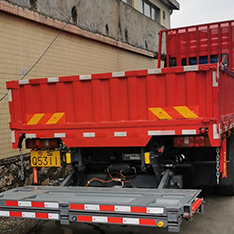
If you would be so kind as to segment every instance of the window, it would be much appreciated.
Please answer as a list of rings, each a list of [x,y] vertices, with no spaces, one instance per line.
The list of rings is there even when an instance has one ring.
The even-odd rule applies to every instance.
[[[163,12],[163,20],[167,19],[166,18],[166,14],[164,10]]]
[[[122,1],[131,6],[132,4],[132,0],[122,0]]]
[[[223,61],[223,64],[226,66],[228,66],[228,54],[221,54],[221,61],[219,62]],[[207,64],[208,62],[208,57],[206,56],[199,56],[199,64]],[[218,55],[211,55],[210,58],[210,63],[217,63],[218,61]],[[197,58],[195,57],[190,57],[189,60],[189,65],[196,65],[197,63]],[[182,67],[183,66],[186,66],[186,58],[183,58],[181,62]]]
[[[146,16],[152,19],[157,22],[159,21],[159,12],[160,12],[159,8],[158,8],[153,4],[149,1],[147,0],[139,0],[139,11],[145,15]]]

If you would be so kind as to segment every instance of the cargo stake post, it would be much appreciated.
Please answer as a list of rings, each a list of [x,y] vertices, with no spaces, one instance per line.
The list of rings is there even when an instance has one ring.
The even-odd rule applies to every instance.
[[[72,164],[73,170],[60,187],[52,187],[30,186],[16,189],[0,194],[0,216],[59,220],[62,225],[72,222],[86,222],[167,227],[170,232],[179,232],[182,219],[192,219],[194,213],[203,211],[203,200],[198,197],[201,188],[214,187],[223,195],[234,195],[234,138],[233,134],[234,114],[233,95],[234,79],[232,61],[232,48],[233,40],[231,34],[234,21],[224,22],[164,31],[160,32],[159,49],[159,60],[161,60],[161,40],[165,37],[167,53],[164,67],[159,66],[154,69],[86,75],[48,78],[32,80],[12,81],[7,83],[11,118],[12,142],[15,149],[20,145],[23,135],[26,140],[26,147],[31,149],[31,166],[35,168],[43,166],[59,166],[61,157],[66,157],[68,163]]]

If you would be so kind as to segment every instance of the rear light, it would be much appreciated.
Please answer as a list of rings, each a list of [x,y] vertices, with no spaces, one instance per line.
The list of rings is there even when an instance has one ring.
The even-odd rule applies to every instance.
[[[205,141],[203,136],[198,136],[200,137],[195,137],[194,146],[196,147],[200,147],[205,145]]]
[[[174,147],[199,147],[210,146],[209,138],[206,136],[201,136],[191,137],[185,136],[187,137],[175,137],[174,140]]]
[[[177,147],[184,147],[184,141],[183,137],[175,137],[174,140],[174,146]]]
[[[59,140],[57,139],[26,139],[26,148],[29,149],[54,149],[59,147]]]

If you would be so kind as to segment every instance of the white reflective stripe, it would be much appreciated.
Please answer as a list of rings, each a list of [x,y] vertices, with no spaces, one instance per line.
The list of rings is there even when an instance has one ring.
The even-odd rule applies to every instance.
[[[47,79],[49,83],[54,82],[59,82],[59,77],[52,77]]]
[[[8,211],[0,211],[0,216],[3,217],[9,217],[10,216],[10,212]]]
[[[25,137],[28,138],[36,138],[36,134],[26,134]]]
[[[83,137],[86,138],[88,138],[95,137],[95,133],[83,133]]]
[[[91,80],[92,76],[91,78],[91,75],[80,75],[79,78],[81,80]]]
[[[159,214],[163,214],[164,210],[164,208],[153,208],[147,207],[147,213]]]
[[[217,124],[213,124],[213,139],[220,139],[220,136],[217,129]]]
[[[11,89],[8,89],[8,102],[12,102],[12,93]]]
[[[95,222],[107,223],[108,222],[108,218],[106,217],[96,216],[92,216],[92,221]]]
[[[122,212],[131,212],[131,207],[129,206],[115,206],[115,211]]]
[[[18,201],[18,206],[20,206],[31,207],[32,205],[32,203],[31,202],[23,201]]]
[[[84,207],[85,210],[94,210],[99,211],[100,210],[100,206],[99,205],[95,205],[85,204]]]
[[[11,142],[13,143],[17,142],[15,140],[15,131],[11,131]]]
[[[65,138],[66,136],[66,134],[64,133],[55,133],[54,136],[56,138]]]
[[[213,83],[213,87],[218,87],[218,83],[216,79],[216,73],[214,70],[212,73]]]
[[[148,74],[158,74],[162,73],[162,69],[160,68],[156,69],[148,69]]]
[[[49,219],[58,220],[59,220],[59,214],[55,214],[49,213],[48,216]]]
[[[198,71],[199,70],[199,66],[197,65],[192,65],[190,66],[184,66],[184,71]]]
[[[114,72],[112,73],[112,77],[124,77],[125,76],[125,72],[124,71],[122,72]]]
[[[195,130],[182,130],[182,135],[196,135],[197,133],[197,131]]]
[[[123,223],[126,224],[139,224],[139,219],[133,218],[123,218]]]
[[[36,216],[36,214],[32,212],[22,212],[22,217],[31,218],[35,218]]]
[[[28,84],[29,84],[29,80],[27,79],[22,79],[24,80],[20,80],[18,81],[19,85]]]
[[[148,131],[148,136],[152,136],[167,135],[175,135],[175,130],[164,130],[162,131]]]
[[[217,63],[217,77],[219,80],[219,63]]]
[[[59,207],[58,203],[48,202],[43,203],[45,204],[45,207],[54,208],[59,208]]]
[[[127,137],[127,132],[114,132],[114,136],[117,137]]]

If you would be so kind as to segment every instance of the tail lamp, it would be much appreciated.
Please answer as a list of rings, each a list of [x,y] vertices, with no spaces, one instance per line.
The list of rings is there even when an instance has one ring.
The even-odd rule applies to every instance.
[[[209,146],[209,142],[208,137],[204,136],[198,136],[192,137],[187,136],[185,137],[175,137],[174,140],[174,147],[198,147]]]
[[[29,149],[54,149],[59,147],[59,143],[58,139],[26,139],[26,148]]]

